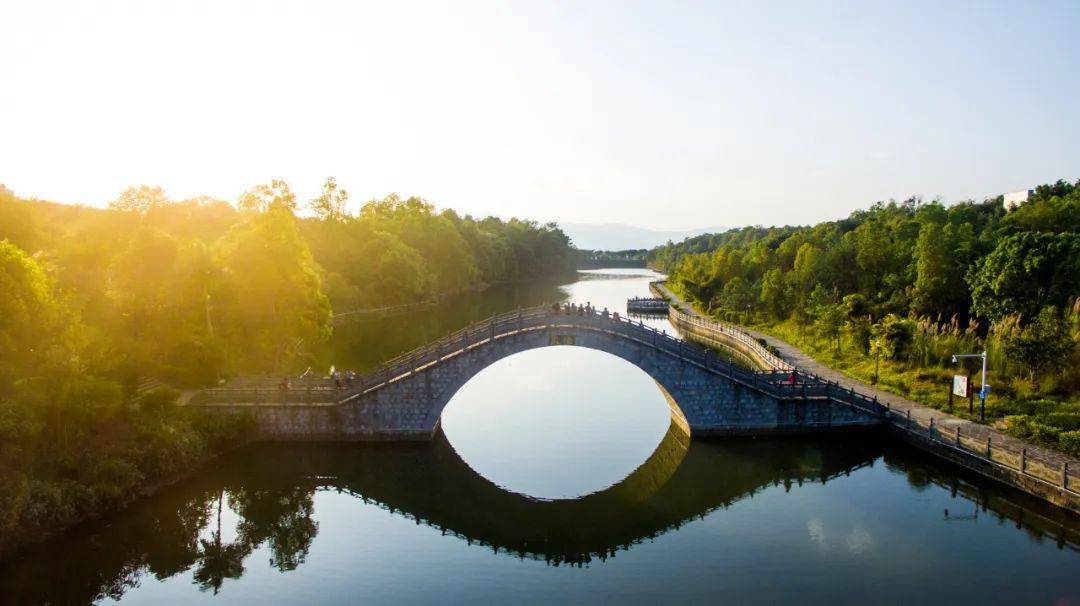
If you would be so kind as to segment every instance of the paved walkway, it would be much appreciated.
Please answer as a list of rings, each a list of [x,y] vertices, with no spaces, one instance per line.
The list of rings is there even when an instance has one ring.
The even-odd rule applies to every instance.
[[[904,412],[910,411],[912,419],[926,425],[933,419],[935,426],[948,435],[958,427],[963,435],[985,441],[989,436],[993,444],[1005,446],[1016,451],[1026,448],[1030,456],[1058,465],[1067,461],[1070,469],[1080,469],[1080,460],[1018,439],[978,423],[962,419],[852,378],[823,364],[796,347],[772,335],[743,327],[745,331],[754,337],[764,339],[779,351],[780,357],[804,371],[878,399],[883,403],[888,403],[892,409]],[[660,283],[657,287],[669,297],[673,305],[688,314],[709,319]]]

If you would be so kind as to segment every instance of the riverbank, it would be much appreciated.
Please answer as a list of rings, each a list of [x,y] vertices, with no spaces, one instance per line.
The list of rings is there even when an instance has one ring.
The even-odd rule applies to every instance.
[[[158,429],[137,428],[132,430],[141,437],[130,439],[140,444],[113,444],[90,469],[81,468],[75,471],[89,474],[85,477],[46,468],[40,472],[4,477],[0,498],[4,522],[0,529],[0,561],[14,557],[21,551],[115,515],[170,486],[202,472],[218,457],[250,443],[255,427],[248,416],[228,417],[178,408],[160,417]],[[101,441],[117,441],[115,436],[100,436]]]
[[[876,398],[890,407],[890,427],[906,441],[986,476],[1010,485],[1080,514],[1080,460],[1046,448],[1020,440],[987,426],[943,412],[852,378],[821,363],[790,343],[753,329],[743,328],[753,339],[762,339],[775,348],[780,357],[800,370]],[[691,316],[705,320],[709,319],[664,285],[656,284],[655,289],[670,301],[675,308]]]

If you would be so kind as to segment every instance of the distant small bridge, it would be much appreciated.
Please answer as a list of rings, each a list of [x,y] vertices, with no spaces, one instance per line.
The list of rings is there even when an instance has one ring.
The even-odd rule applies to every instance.
[[[667,300],[659,297],[635,297],[627,300],[627,312],[631,314],[652,315],[668,315],[669,304]]]
[[[707,348],[672,336],[621,316],[580,306],[557,306],[523,309],[495,316],[391,360],[340,389],[324,380],[284,392],[265,382],[203,390],[188,405],[254,415],[265,439],[281,440],[372,440],[429,439],[436,433],[443,408],[458,390],[476,374],[502,358],[539,347],[567,345],[601,350],[631,362],[654,379],[670,403],[672,423],[692,435],[793,433],[880,425],[887,410],[876,400],[793,370],[750,370],[723,359]],[[745,347],[762,346],[750,340]]]

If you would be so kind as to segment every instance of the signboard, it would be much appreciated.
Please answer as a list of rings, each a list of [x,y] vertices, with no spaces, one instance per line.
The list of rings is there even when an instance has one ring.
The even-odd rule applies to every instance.
[[[970,388],[969,384],[968,377],[961,375],[954,375],[953,382],[952,393],[957,396],[962,397],[968,397]]]

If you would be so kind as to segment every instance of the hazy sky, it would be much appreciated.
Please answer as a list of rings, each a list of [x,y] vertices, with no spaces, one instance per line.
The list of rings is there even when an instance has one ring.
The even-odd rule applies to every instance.
[[[305,198],[314,195],[324,177],[334,174],[358,202],[394,191],[468,212],[587,222],[618,221],[657,228],[810,222],[843,216],[876,200],[916,194],[953,200],[993,195],[1080,173],[1080,3],[826,3],[522,2],[518,3],[296,2],[64,2],[0,1],[0,182],[24,196],[102,205],[129,184],[159,184],[175,198],[202,193],[230,199],[255,183],[283,177]]]

